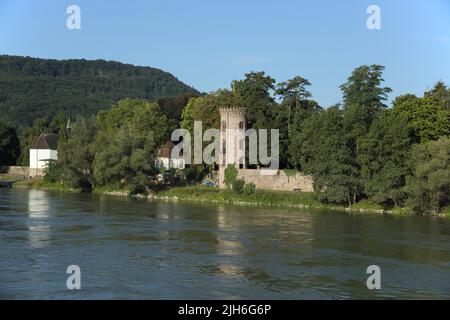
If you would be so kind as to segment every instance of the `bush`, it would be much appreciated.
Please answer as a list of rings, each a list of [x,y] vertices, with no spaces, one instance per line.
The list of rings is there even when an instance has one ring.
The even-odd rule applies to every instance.
[[[251,195],[255,193],[256,192],[256,188],[255,184],[251,183],[248,183],[247,185],[246,183],[243,189],[243,193],[246,195]]]
[[[234,190],[234,186],[233,185],[236,180],[238,175],[238,171],[236,167],[233,165],[228,165],[224,173],[224,181],[227,187],[232,186]]]
[[[232,185],[233,191],[239,194],[241,194],[245,191],[244,190],[245,181],[241,179],[240,179],[233,181]]]
[[[202,165],[192,165],[188,167],[187,167],[183,170],[186,180],[188,184],[193,184],[200,183],[203,179],[205,175],[205,173],[204,169]]]
[[[53,183],[60,182],[61,178],[61,168],[59,164],[57,162],[53,161],[47,165],[47,166],[44,171],[44,180],[47,182]]]

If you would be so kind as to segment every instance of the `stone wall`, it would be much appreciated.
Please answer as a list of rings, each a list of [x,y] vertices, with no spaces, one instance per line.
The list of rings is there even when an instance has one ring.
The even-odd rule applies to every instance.
[[[27,166],[0,166],[0,173],[12,175],[27,177],[29,176],[29,167]]]
[[[298,173],[294,176],[287,176],[285,172],[281,170],[251,169],[238,169],[238,179],[244,179],[246,183],[254,183],[257,189],[270,190],[292,191],[309,192],[313,192],[313,181],[312,177]],[[219,187],[225,188],[224,175],[225,167],[220,167],[219,172]]]

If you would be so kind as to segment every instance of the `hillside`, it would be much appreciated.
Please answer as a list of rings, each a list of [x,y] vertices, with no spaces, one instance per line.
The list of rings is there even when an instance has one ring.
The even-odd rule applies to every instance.
[[[80,114],[85,115],[92,114],[101,109],[107,108],[119,100],[127,97],[154,100],[183,93],[198,95],[198,91],[180,81],[171,74],[151,67],[139,67],[131,65],[101,60],[90,61],[86,60],[59,60],[41,59],[26,57],[0,55],[0,120],[5,122],[15,127],[30,125],[34,119],[44,116],[52,117],[62,110],[70,115]]]

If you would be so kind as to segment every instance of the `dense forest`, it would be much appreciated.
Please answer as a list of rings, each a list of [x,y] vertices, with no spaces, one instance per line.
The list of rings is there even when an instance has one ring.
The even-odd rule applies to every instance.
[[[51,118],[62,112],[68,115],[89,115],[94,114],[99,110],[107,108],[122,99],[129,98],[139,98],[151,100],[182,94],[199,95],[198,91],[180,81],[169,73],[150,67],[137,67],[132,65],[100,60],[91,61],[83,60],[54,60],[25,57],[0,55],[0,121],[17,129],[21,127],[31,125],[34,120],[45,116]]]
[[[383,85],[383,65],[364,65],[354,69],[345,83],[341,85],[342,102],[332,106],[321,106],[312,98],[310,81],[300,76],[281,82],[262,72],[250,72],[242,79],[233,81],[230,89],[223,89],[201,96],[184,95],[151,101],[146,99],[127,98],[116,103],[110,108],[100,111],[94,116],[79,115],[74,121],[70,133],[64,128],[68,116],[61,112],[53,118],[39,118],[19,137],[22,148],[21,153],[17,149],[13,130],[3,124],[0,150],[11,162],[18,153],[17,163],[26,164],[27,146],[34,137],[42,132],[60,133],[59,162],[48,169],[47,178],[54,182],[62,181],[69,186],[86,190],[111,187],[122,188],[135,192],[144,192],[153,187],[148,178],[158,172],[154,165],[153,157],[157,148],[169,138],[172,129],[182,127],[192,132],[194,121],[203,121],[203,130],[219,127],[219,107],[246,107],[247,113],[248,129],[280,129],[280,163],[283,169],[299,170],[314,177],[315,197],[325,204],[353,206],[362,200],[389,208],[407,208],[419,213],[438,213],[450,204],[450,89],[441,80],[420,96],[409,94],[396,97],[391,105],[387,105],[387,95],[393,90]],[[186,172],[200,182],[203,173],[212,170],[208,165],[190,166]]]

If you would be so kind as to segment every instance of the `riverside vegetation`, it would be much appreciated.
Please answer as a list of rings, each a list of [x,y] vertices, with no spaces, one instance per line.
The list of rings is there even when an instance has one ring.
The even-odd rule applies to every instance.
[[[58,114],[52,121],[37,119],[30,129],[29,137],[45,131],[59,132],[59,161],[48,168],[43,184],[86,191],[101,190],[125,190],[131,194],[157,193],[164,197],[192,198],[215,201],[271,203],[395,210],[434,214],[447,212],[450,201],[450,89],[440,81],[421,97],[408,94],[397,97],[389,108],[385,103],[390,88],[383,86],[383,67],[378,65],[364,66],[355,69],[341,88],[343,96],[342,103],[322,109],[307,90],[312,85],[308,80],[298,76],[285,82],[278,83],[263,72],[252,72],[245,75],[244,79],[233,82],[232,90],[223,89],[209,94],[188,99],[179,118],[162,111],[159,102],[142,99],[123,99],[110,108],[101,110],[89,116],[77,116],[69,133],[64,127],[67,117]],[[248,128],[280,129],[280,165],[290,174],[299,170],[313,176],[315,193],[309,195],[285,192],[281,193],[257,190],[243,181],[229,181],[227,190],[194,187],[213,169],[209,166],[193,166],[180,173],[187,188],[159,190],[150,178],[159,173],[154,164],[154,152],[169,138],[172,130],[179,127],[192,131],[194,121],[203,121],[203,129],[219,127],[219,107],[237,107],[247,107]],[[0,155],[12,164],[25,158],[26,148],[17,149],[17,137],[12,127],[3,124],[0,128]]]

